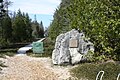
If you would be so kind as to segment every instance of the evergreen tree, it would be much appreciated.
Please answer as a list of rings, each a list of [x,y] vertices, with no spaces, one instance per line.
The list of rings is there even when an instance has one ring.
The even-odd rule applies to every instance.
[[[38,20],[36,20],[32,22],[32,28],[33,32],[32,30],[32,36],[35,38],[43,38],[44,36],[44,29],[42,21],[41,20],[40,24],[36,21]]]
[[[70,30],[71,28],[71,26],[69,26],[70,22],[70,19],[68,18],[69,14],[67,11],[68,6],[69,7],[71,0],[62,0],[62,3],[61,1],[59,8],[58,6],[58,10],[57,8],[56,10],[53,17],[54,19],[50,25],[49,30],[49,36],[53,39],[55,39],[60,33],[64,33]]]
[[[38,38],[39,36],[39,23],[37,21],[33,21],[32,24],[32,34],[33,38]]]
[[[32,38],[32,30],[31,19],[30,20],[29,16],[27,12],[24,17],[24,19],[26,26],[26,31],[27,35],[26,33],[28,39],[31,40]]]
[[[28,25],[30,28],[29,24],[29,20],[26,19],[28,18],[24,17],[26,16],[22,14],[20,10],[19,9],[16,15],[15,19],[13,23],[13,32],[14,40],[18,42],[28,41],[26,40],[28,40],[30,36],[28,35],[30,35],[28,29]]]
[[[44,29],[42,21],[40,22],[39,33],[39,37],[42,38],[44,37]]]
[[[11,41],[12,39],[12,23],[10,18],[7,14],[3,19],[2,24],[3,28],[3,32],[4,36],[2,37],[4,37],[6,41]]]
[[[12,4],[11,3],[10,1],[6,1],[0,0],[0,46],[4,46],[8,45],[8,42],[12,40],[12,25],[11,20],[8,14],[8,6]]]

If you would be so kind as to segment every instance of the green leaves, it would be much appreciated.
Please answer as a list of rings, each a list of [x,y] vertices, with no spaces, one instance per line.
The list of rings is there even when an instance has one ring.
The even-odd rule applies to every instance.
[[[7,42],[7,40],[10,41],[13,39],[11,38],[12,34],[12,23],[10,18],[7,14],[3,19],[2,21],[3,31],[3,35],[4,33],[3,39],[4,37]]]
[[[84,31],[87,37],[90,37],[90,39],[95,45],[95,52],[99,52],[100,55],[103,54],[106,56],[111,55],[111,57],[119,53],[120,53],[120,49],[119,51],[120,45],[120,0],[62,0],[61,4],[56,12],[55,11],[54,19],[51,25],[50,26],[49,33],[50,37],[55,39],[57,36],[58,35],[64,30],[68,31],[69,30],[73,28],[78,28],[83,31]],[[68,2],[70,3],[65,3]]]

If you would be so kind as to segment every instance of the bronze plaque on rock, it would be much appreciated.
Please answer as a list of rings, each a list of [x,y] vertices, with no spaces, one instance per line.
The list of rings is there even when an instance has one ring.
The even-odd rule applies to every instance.
[[[76,39],[70,39],[69,43],[69,47],[72,48],[77,48],[78,46],[78,40]]]

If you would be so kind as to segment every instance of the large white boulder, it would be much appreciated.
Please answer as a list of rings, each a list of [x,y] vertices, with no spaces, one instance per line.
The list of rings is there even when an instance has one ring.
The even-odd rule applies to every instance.
[[[72,63],[72,64],[79,63],[82,59],[83,61],[83,56],[87,54],[89,50],[94,51],[94,47],[93,42],[92,44],[89,40],[85,39],[85,37],[84,33],[79,33],[79,31],[74,29],[72,29],[72,30],[64,34],[60,34],[56,39],[55,48],[53,51],[52,56],[52,60],[53,64],[61,64]]]

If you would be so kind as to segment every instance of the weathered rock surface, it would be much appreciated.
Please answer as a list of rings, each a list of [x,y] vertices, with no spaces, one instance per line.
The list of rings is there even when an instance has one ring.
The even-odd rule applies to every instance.
[[[52,56],[52,60],[53,64],[62,64],[69,63],[67,64],[71,63],[74,64],[80,62],[82,59],[83,61],[83,56],[87,54],[89,50],[92,51],[94,51],[94,47],[93,43],[92,43],[88,40],[86,39],[84,33],[79,33],[79,31],[74,29],[72,29],[72,30],[64,34],[60,34],[56,39],[55,48],[53,51]]]

